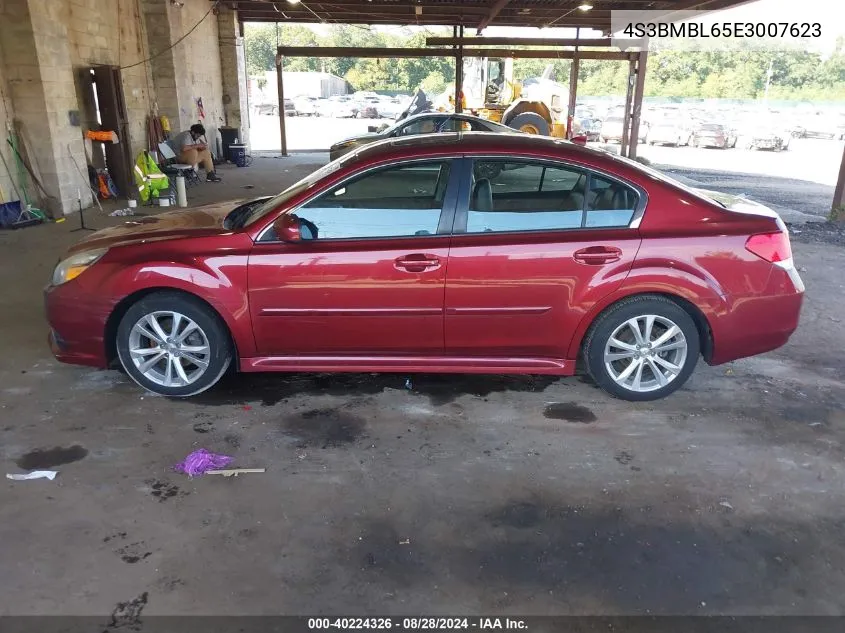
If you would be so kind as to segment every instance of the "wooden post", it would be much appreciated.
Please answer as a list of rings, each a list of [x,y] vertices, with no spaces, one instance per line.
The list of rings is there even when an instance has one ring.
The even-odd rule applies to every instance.
[[[277,55],[277,81],[278,91],[279,113],[280,136],[281,142],[281,152],[282,156],[287,156],[287,146],[285,120],[284,98],[283,81],[283,58],[280,52]]]
[[[459,43],[456,48],[455,61],[455,103],[454,110],[457,114],[462,112],[462,98],[461,100],[463,77],[463,48],[464,28],[462,24],[460,27],[455,27]]]
[[[630,117],[633,90],[635,79],[635,71],[636,61],[632,58],[629,62],[629,74],[627,84],[626,97],[624,113],[622,124],[622,135],[620,151],[620,156],[626,156],[627,152],[629,139]]]
[[[577,85],[579,69],[578,47],[577,43],[574,52],[575,55],[572,60],[570,69],[569,88],[569,97],[566,124],[566,138],[570,140],[573,136],[572,130],[573,126],[577,96]],[[576,43],[580,34],[580,27],[576,29]]]
[[[637,64],[637,74],[633,100],[633,111],[631,128],[630,143],[628,153],[628,157],[632,159],[636,159],[642,106],[648,51],[644,50],[638,53]]]

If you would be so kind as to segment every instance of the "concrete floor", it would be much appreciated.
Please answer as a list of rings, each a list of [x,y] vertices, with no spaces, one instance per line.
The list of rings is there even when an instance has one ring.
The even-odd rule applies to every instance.
[[[842,349],[845,249],[817,244],[795,244],[796,258],[808,287],[802,326],[787,346],[777,352],[715,368],[701,364],[687,387],[663,402],[634,404],[614,400],[582,379],[434,376],[399,375],[277,375],[230,377],[223,385],[192,400],[170,400],[144,393],[118,371],[96,371],[55,363],[46,345],[40,291],[62,249],[76,239],[73,218],[64,223],[0,233],[0,350],[0,455],[7,473],[26,467],[54,467],[61,472],[55,481],[2,482],[0,614],[108,614],[128,600],[145,614],[405,614],[409,613],[592,614],[841,614],[845,611],[845,362]],[[302,157],[258,160],[250,170],[222,169],[225,184],[195,188],[192,202],[209,197],[255,195],[279,190],[313,160]],[[190,479],[170,469],[189,452],[200,447],[233,455],[239,467],[267,467],[266,474]],[[101,227],[121,220],[90,213],[90,223]]]

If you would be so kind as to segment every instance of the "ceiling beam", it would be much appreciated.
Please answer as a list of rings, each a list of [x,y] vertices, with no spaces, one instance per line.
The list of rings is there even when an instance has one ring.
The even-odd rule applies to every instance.
[[[509,4],[512,0],[495,0],[488,12],[477,25],[477,34],[479,34],[495,19],[505,6]]]
[[[474,28],[479,16],[462,12],[449,13],[442,9],[435,13],[424,13],[420,16],[405,12],[399,13],[395,12],[379,15],[348,12],[333,12],[327,15],[324,22],[329,24],[392,25],[404,26],[409,25],[444,26],[461,25]],[[239,20],[246,22],[290,22],[308,24],[320,23],[311,13],[285,10],[284,14],[272,12],[239,11]],[[517,15],[505,17],[500,15],[495,25],[508,26],[541,27],[546,21],[543,17],[527,15]],[[600,30],[609,30],[610,21],[609,16],[605,19],[586,19],[568,22],[571,27],[594,28]]]
[[[425,41],[426,46],[454,46],[458,45],[469,46],[538,46],[571,47],[577,46],[584,47],[609,47],[613,44],[611,38],[538,38],[516,37],[480,37],[468,38],[438,37],[427,37]]]
[[[407,48],[349,47],[315,47],[307,46],[295,47],[279,46],[276,52],[285,57],[303,57],[326,58],[346,57],[355,58],[392,58],[455,57],[457,49],[447,48],[428,49],[424,48]],[[463,50],[463,57],[499,57],[545,59],[571,59],[576,56],[580,59],[619,60],[630,60],[639,54],[615,50],[605,51],[582,51],[552,50],[498,49],[472,48]]]

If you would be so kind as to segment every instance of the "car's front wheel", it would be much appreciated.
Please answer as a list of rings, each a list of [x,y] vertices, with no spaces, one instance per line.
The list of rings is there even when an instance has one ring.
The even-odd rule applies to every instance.
[[[603,313],[593,325],[584,344],[584,355],[588,372],[598,385],[616,397],[633,401],[655,400],[666,396],[682,386],[690,376],[697,362],[700,350],[699,334],[695,323],[688,313],[676,303],[663,297],[643,295],[622,300]]]
[[[130,377],[147,390],[166,396],[185,397],[200,393],[217,383],[229,366],[233,357],[232,345],[227,330],[217,315],[201,301],[177,292],[157,292],[144,297],[130,307],[121,319],[117,331],[116,347],[121,364]]]

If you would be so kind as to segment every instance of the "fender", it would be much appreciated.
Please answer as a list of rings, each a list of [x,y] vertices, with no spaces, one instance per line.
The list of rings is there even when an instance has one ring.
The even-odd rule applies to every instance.
[[[150,261],[133,266],[119,268],[101,278],[101,293],[115,298],[112,313],[129,297],[144,291],[169,289],[178,290],[197,297],[208,303],[224,321],[231,335],[239,358],[256,355],[256,343],[253,335],[247,293],[247,269],[248,253],[208,257],[186,257],[187,261]]]
[[[643,294],[657,294],[682,298],[696,306],[702,313],[709,324],[717,317],[727,312],[730,308],[730,302],[714,278],[703,271],[679,262],[664,262],[652,259],[644,259],[635,261],[634,266],[625,280],[620,286],[594,304],[582,318],[577,327],[570,342],[567,354],[567,359],[577,359],[583,340],[589,328],[598,316],[611,305],[628,297]],[[667,281],[667,276],[671,276],[671,281]]]

